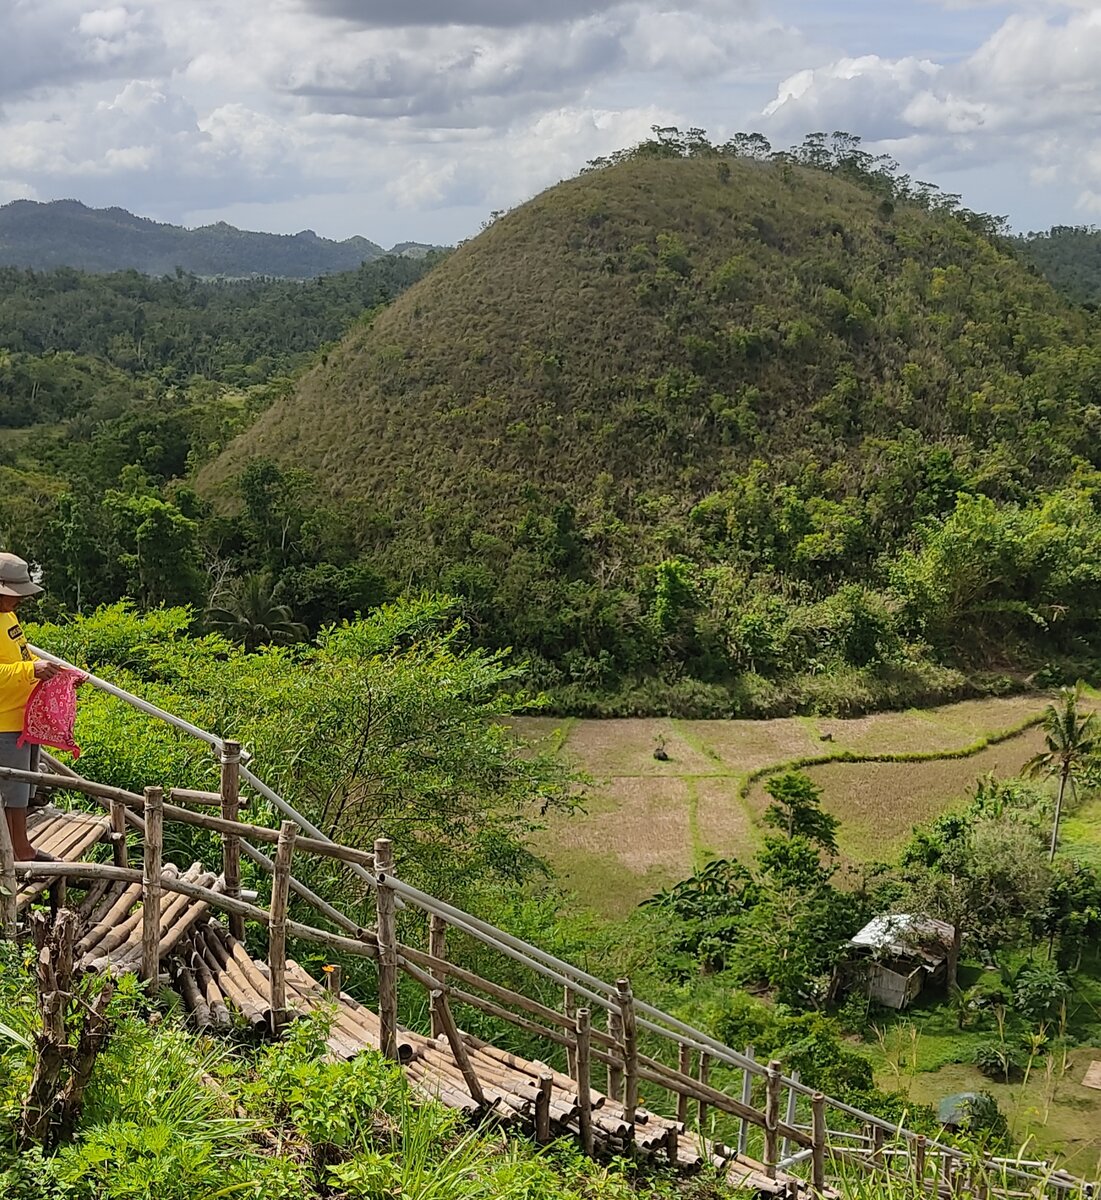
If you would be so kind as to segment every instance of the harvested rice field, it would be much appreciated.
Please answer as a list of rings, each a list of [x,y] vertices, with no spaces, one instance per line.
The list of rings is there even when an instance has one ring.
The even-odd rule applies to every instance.
[[[861,755],[955,754],[1018,727],[1042,711],[1047,698],[1034,695],[969,701],[931,709],[879,714],[850,720],[799,717],[767,721],[683,721],[661,718],[606,720],[519,718],[510,723],[517,733],[541,749],[564,755],[592,778],[583,813],[553,816],[532,842],[583,902],[608,916],[620,916],[650,894],[683,878],[711,858],[752,855],[764,833],[760,819],[768,800],[760,783],[749,784],[750,773],[800,759],[849,752]],[[915,826],[962,799],[981,774],[1014,775],[1040,745],[1042,735],[1032,728],[971,755],[923,762],[833,762],[804,768],[823,790],[825,807],[839,817],[842,858],[853,864],[890,857]],[[669,756],[666,762],[653,758],[659,747]]]

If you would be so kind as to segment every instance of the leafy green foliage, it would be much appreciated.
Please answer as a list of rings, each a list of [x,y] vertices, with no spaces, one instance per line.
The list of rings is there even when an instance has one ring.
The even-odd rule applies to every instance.
[[[526,701],[518,686],[518,671],[502,655],[468,647],[469,633],[447,602],[421,599],[383,607],[369,619],[327,629],[316,646],[273,646],[252,655],[216,633],[193,638],[191,612],[173,608],[142,616],[122,604],[61,625],[29,628],[31,637],[210,730],[238,738],[254,752],[262,776],[325,830],[350,845],[369,845],[384,832],[395,838],[399,874],[448,899],[475,905],[477,896],[529,877],[540,865],[525,846],[537,803],[546,808],[572,804],[573,780],[570,771],[545,754],[527,755],[518,739],[499,724],[499,714]],[[76,731],[88,775],[139,791],[149,785],[209,787],[216,782],[216,763],[204,749],[103,695],[83,692]],[[201,833],[175,847],[181,861],[217,857]],[[312,868],[329,894],[339,892],[339,875],[316,863]],[[360,893],[345,896],[354,908],[365,903]]]
[[[1034,776],[1044,776],[1058,779],[1058,790],[1050,846],[1050,857],[1054,859],[1058,844],[1060,819],[1068,783],[1073,787],[1075,782],[1086,770],[1101,738],[1101,728],[1095,712],[1083,713],[1080,709],[1084,687],[1080,681],[1075,688],[1062,688],[1058,701],[1047,706],[1043,720],[1046,747],[1026,764],[1025,773]]]
[[[1096,306],[1101,300],[1101,230],[1093,226],[1056,226],[1046,232],[1029,234],[1016,239],[1016,245],[1023,258],[1030,263],[1057,289],[1076,301],[1091,306]]]
[[[821,810],[821,790],[802,772],[791,771],[771,778],[765,785],[765,790],[773,801],[764,814],[764,823],[785,833],[788,839],[802,838],[834,855],[837,851],[836,833],[840,823],[839,819]]]

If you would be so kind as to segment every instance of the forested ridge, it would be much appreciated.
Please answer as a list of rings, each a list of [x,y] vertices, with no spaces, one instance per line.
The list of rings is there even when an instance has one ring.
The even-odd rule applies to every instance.
[[[1018,248],[1025,258],[1059,291],[1073,300],[1093,307],[1101,302],[1101,230],[1094,226],[1056,226],[1048,231],[1028,234],[1017,239]]]
[[[386,255],[407,253],[419,256],[431,248],[417,243],[404,243],[388,251],[365,238],[355,237],[339,242],[320,237],[309,229],[289,236],[240,230],[224,222],[191,229],[141,218],[121,208],[93,209],[71,199],[42,203],[18,199],[0,207],[0,264],[44,270],[67,267],[100,273],[131,269],[155,276],[180,270],[202,276],[311,278],[319,275],[348,271]]]
[[[0,314],[5,539],[46,568],[51,605],[79,611],[129,594],[140,605],[192,603],[198,625],[228,629],[248,645],[299,638],[391,597],[428,591],[456,596],[480,644],[511,649],[563,711],[715,715],[862,710],[1075,675],[1096,659],[1098,388],[1101,342],[1096,316],[1062,298],[1024,263],[1000,220],[970,212],[841,133],[777,153],[755,134],[713,147],[699,131],[658,130],[649,142],[604,161],[498,219],[439,264],[391,258],[315,282],[206,283],[193,277],[4,272]]]

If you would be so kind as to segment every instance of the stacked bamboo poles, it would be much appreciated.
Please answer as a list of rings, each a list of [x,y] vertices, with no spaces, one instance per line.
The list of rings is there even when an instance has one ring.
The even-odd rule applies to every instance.
[[[117,974],[137,970],[141,961],[145,910],[142,904],[142,884],[116,884],[97,892],[90,891],[81,910],[87,926],[77,946],[82,970]],[[208,905],[178,893],[170,893],[159,914],[159,959],[167,956],[187,937],[194,926],[209,915]],[[164,880],[178,880],[217,892],[222,888],[221,880],[195,863],[182,874],[170,863],[162,868]],[[88,904],[93,895],[99,898]]]

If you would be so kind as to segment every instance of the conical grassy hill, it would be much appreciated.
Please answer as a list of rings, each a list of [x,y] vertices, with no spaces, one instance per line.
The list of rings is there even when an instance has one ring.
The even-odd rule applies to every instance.
[[[429,502],[473,503],[490,526],[512,517],[535,489],[585,508],[597,487],[621,498],[661,493],[685,511],[747,461],[809,451],[826,460],[852,457],[868,434],[893,434],[906,425],[935,440],[962,439],[965,458],[1002,436],[985,393],[1009,381],[1016,392],[1036,343],[1078,340],[1082,321],[1019,263],[953,219],[906,206],[893,211],[871,192],[826,173],[747,160],[632,161],[562,183],[496,221],[367,327],[352,334],[224,455],[212,477],[224,479],[252,455],[267,455],[317,471],[334,492],[367,496],[393,514]]]
[[[881,180],[769,161],[711,155],[669,159],[640,154],[558,185],[499,219],[332,351],[200,478],[205,490],[231,498],[243,467],[261,456],[315,473],[314,499],[338,517],[341,562],[362,562],[386,580],[390,595],[427,588],[463,597],[476,636],[486,645],[515,647],[532,666],[531,677],[574,711],[782,712],[911,702],[966,690],[956,666],[1032,670],[1057,655],[1085,656],[1096,606],[1082,589],[1101,574],[1101,532],[1091,503],[1101,457],[1101,343],[1095,316],[1064,301],[975,218],[888,197]],[[281,594],[292,607],[305,586],[280,541]],[[315,545],[303,534],[292,549],[302,562]],[[1053,497],[1076,486],[1074,503]]]

